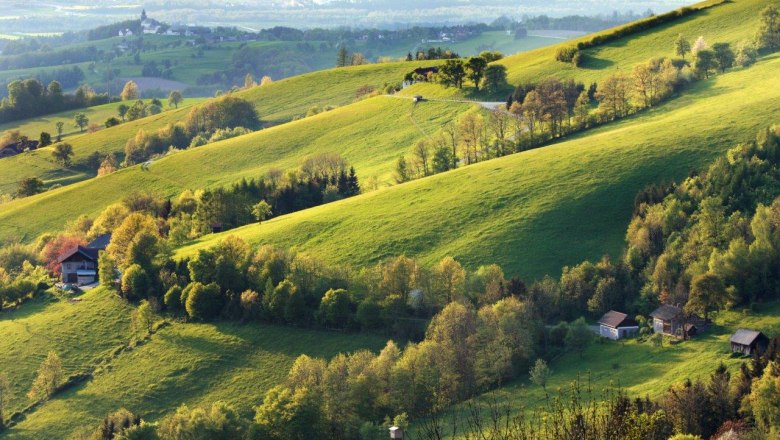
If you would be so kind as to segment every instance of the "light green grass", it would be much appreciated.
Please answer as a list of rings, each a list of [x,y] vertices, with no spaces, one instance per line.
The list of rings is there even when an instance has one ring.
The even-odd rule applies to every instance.
[[[584,388],[589,380],[595,397],[599,398],[603,390],[612,387],[620,387],[632,398],[649,396],[652,400],[660,398],[672,384],[679,383],[687,378],[693,380],[708,380],[710,374],[723,362],[735,375],[741,363],[750,362],[749,358],[731,357],[729,337],[739,328],[747,328],[761,331],[770,336],[780,334],[780,304],[775,303],[761,306],[757,312],[743,313],[739,311],[721,312],[715,319],[714,325],[706,332],[690,340],[674,345],[666,343],[661,347],[654,347],[648,342],[642,343],[636,340],[610,341],[602,338],[584,351],[582,357],[575,353],[567,353],[549,363],[553,373],[547,385],[547,391],[555,396],[559,389],[565,389],[579,377]],[[511,407],[516,411],[522,408],[530,415],[536,408],[543,408],[545,399],[544,390],[527,380],[527,375],[523,374],[521,378],[504,387],[474,399],[474,403],[485,405],[494,399]],[[467,404],[454,406],[445,413],[445,421],[456,415],[463,423],[468,415]]]
[[[679,179],[700,168],[736,144],[753,138],[758,129],[777,122],[780,111],[780,78],[773,74],[780,68],[780,57],[774,56],[747,70],[735,71],[697,84],[684,95],[656,109],[580,135],[554,145],[505,157],[285,216],[202,239],[192,247],[181,249],[181,256],[212,245],[229,234],[236,234],[253,243],[271,243],[306,250],[332,263],[371,264],[383,258],[400,254],[415,255],[428,265],[450,254],[470,267],[497,262],[510,274],[532,279],[560,273],[561,267],[608,254],[618,257],[636,193],[647,184]]]
[[[441,125],[474,108],[473,104],[425,103],[415,108],[411,101],[380,96],[297,121],[195,149],[184,151],[155,162],[145,172],[138,166],[121,170],[116,173],[8,203],[0,211],[0,236],[25,236],[29,239],[46,230],[59,230],[67,218],[81,214],[96,215],[108,204],[121,200],[133,189],[154,191],[162,195],[175,196],[183,190],[205,188],[235,183],[242,178],[259,178],[272,168],[286,169],[297,168],[305,158],[318,153],[338,153],[353,165],[362,180],[374,175],[387,183],[399,155],[410,150],[416,141],[435,132]]]
[[[485,50],[498,51],[506,56],[525,51],[536,49],[543,47],[560,43],[560,39],[556,38],[537,36],[530,36],[520,39],[515,39],[513,35],[507,35],[505,31],[490,31],[485,32],[478,36],[467,40],[449,44],[442,43],[441,45],[448,47],[462,56],[474,56]],[[430,44],[434,46],[440,45],[438,43]]]
[[[74,133],[64,138],[74,149],[73,163],[70,168],[65,169],[51,157],[54,146],[42,148],[0,160],[0,193],[15,193],[19,181],[27,177],[39,177],[48,185],[58,184],[64,185],[94,177],[97,170],[86,167],[89,157],[97,151],[102,157],[112,152],[122,158],[126,141],[135,135],[142,128],[148,131],[153,131],[168,124],[182,120],[190,110],[188,106],[200,100],[196,99],[187,99],[186,106],[181,106],[177,109],[169,109],[160,114],[133,121],[129,121],[111,128],[104,128],[94,133]],[[62,119],[68,129],[73,126],[72,117],[77,111],[72,111],[22,122],[22,134],[26,134],[32,139],[37,139],[40,130],[47,130],[56,138],[55,122]],[[114,103],[82,110],[86,112],[92,109],[95,113],[90,118],[102,118],[116,113],[115,109],[119,104]],[[9,123],[6,127],[10,128],[14,125]]]
[[[29,404],[26,394],[29,390],[38,367],[50,351],[56,352],[62,360],[65,375],[84,372],[91,369],[97,358],[105,356],[107,352],[129,339],[127,334],[130,307],[116,296],[100,290],[95,290],[82,296],[82,301],[75,303],[53,299],[49,296],[29,302],[15,310],[6,310],[0,314],[0,371],[7,375],[11,384],[12,395],[5,416],[9,417],[14,412],[21,410]]]
[[[759,11],[769,3],[777,4],[777,0],[734,0],[699,12],[679,20],[593,48],[585,50],[586,61],[582,67],[576,68],[567,63],[558,62],[554,58],[557,48],[590,39],[593,35],[589,35],[556,45],[518,54],[498,61],[508,67],[508,81],[513,84],[539,81],[547,77],[572,78],[587,83],[596,82],[619,69],[625,71],[629,70],[635,65],[646,61],[654,57],[674,57],[674,42],[680,33],[692,43],[701,35],[711,45],[717,42],[728,42],[735,45],[741,41],[752,39],[757,28]],[[712,3],[710,0],[693,6],[698,7]]]
[[[303,117],[312,106],[342,106],[355,102],[358,98],[356,91],[365,86],[381,87],[384,83],[400,83],[405,73],[421,65],[427,66],[437,62],[398,62],[327,70],[276,81],[266,86],[240,91],[235,94],[254,103],[262,120],[270,125],[286,122],[296,117]],[[56,184],[67,185],[94,177],[95,169],[86,169],[84,163],[91,154],[97,151],[104,155],[113,152],[121,157],[127,140],[135,135],[140,128],[152,131],[169,123],[184,120],[188,110],[180,110],[175,113],[168,112],[87,135],[75,136],[68,140],[74,147],[74,166],[65,170],[51,158],[51,150],[47,149],[0,160],[0,192],[13,193],[22,178],[34,176],[41,178],[48,185]],[[16,124],[7,124],[5,129],[12,128]],[[70,121],[65,121],[69,127],[73,125]],[[381,125],[391,131],[388,125]]]
[[[0,132],[15,129],[32,139],[37,139],[42,131],[50,133],[56,139],[56,123],[60,121],[64,123],[63,140],[70,143],[70,136],[83,134],[74,122],[74,116],[78,113],[84,113],[89,119],[90,124],[94,123],[98,125],[100,129],[104,129],[106,120],[111,117],[119,118],[117,110],[120,105],[132,105],[135,101],[129,102],[117,102],[96,106],[72,110],[23,120],[0,124]],[[202,98],[188,98],[178,107],[185,107],[202,101]],[[167,99],[161,99],[164,109],[168,109]],[[145,103],[150,104],[151,99],[143,99]]]
[[[328,358],[340,352],[348,352],[366,348],[377,352],[384,344],[386,338],[363,334],[350,334],[251,324],[218,323],[214,324],[182,324],[178,323],[161,330],[148,342],[128,352],[122,353],[88,383],[56,396],[3,436],[10,439],[65,438],[74,430],[83,426],[97,426],[108,413],[123,406],[140,414],[147,420],[153,421],[173,412],[181,404],[195,405],[208,404],[218,400],[227,401],[249,417],[253,407],[260,404],[266,391],[283,380],[296,357],[300,354]],[[85,330],[75,325],[70,328],[76,338]]]

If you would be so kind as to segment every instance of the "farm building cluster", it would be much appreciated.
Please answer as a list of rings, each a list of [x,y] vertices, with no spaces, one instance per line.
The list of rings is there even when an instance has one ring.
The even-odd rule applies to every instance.
[[[693,314],[686,314],[681,307],[670,305],[662,305],[651,313],[653,333],[680,339],[688,339],[706,330],[709,325],[707,321]],[[638,322],[624,313],[617,311],[611,310],[602,316],[598,322],[599,326],[598,331],[599,336],[613,340],[618,340],[638,336],[640,327]],[[767,348],[770,340],[763,332],[749,329],[738,329],[730,338],[730,347],[732,352],[750,356],[763,353]]]

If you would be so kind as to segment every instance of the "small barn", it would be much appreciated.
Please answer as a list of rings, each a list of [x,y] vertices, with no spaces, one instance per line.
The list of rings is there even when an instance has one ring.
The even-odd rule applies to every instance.
[[[599,321],[599,332],[600,336],[615,340],[635,336],[639,330],[639,326],[637,322],[626,314],[618,311],[610,310],[609,312],[605,313]]]
[[[769,338],[760,331],[745,329],[739,329],[730,337],[731,350],[735,353],[741,353],[747,355],[751,355],[755,353],[761,354],[765,351],[769,343]]]

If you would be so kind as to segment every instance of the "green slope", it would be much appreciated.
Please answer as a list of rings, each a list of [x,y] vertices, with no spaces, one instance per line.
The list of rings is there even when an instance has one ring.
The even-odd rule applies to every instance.
[[[497,262],[510,273],[530,278],[559,273],[561,266],[620,252],[635,193],[649,183],[679,179],[737,143],[752,138],[758,129],[777,122],[780,109],[780,56],[773,56],[746,70],[736,71],[699,83],[679,98],[649,112],[582,134],[558,144],[490,161],[364,195],[201,239],[198,243],[180,252],[185,255],[217,242],[227,234],[236,234],[252,242],[295,246],[333,262],[364,265],[392,255],[416,255],[429,264],[449,254],[470,266]]]
[[[375,97],[319,115],[195,149],[184,151],[157,161],[145,172],[138,166],[122,170],[111,175],[89,180],[34,196],[16,200],[2,206],[0,210],[0,237],[14,236],[31,238],[45,230],[59,230],[67,219],[82,214],[94,216],[109,204],[122,199],[131,188],[154,191],[169,196],[176,195],[184,189],[195,189],[234,183],[244,177],[259,177],[272,168],[297,168],[306,157],[316,153],[337,152],[354,165],[360,178],[373,176],[388,181],[398,155],[406,151],[420,138],[435,131],[444,123],[473,108],[473,104],[426,103],[415,109],[412,101],[385,97]]]
[[[191,109],[181,106],[177,109],[168,110],[160,114],[124,123],[118,126],[100,130],[94,133],[75,134],[64,139],[74,148],[73,165],[66,170],[51,157],[54,145],[0,160],[0,193],[15,193],[19,181],[27,177],[39,177],[48,185],[58,184],[65,185],[90,178],[95,175],[95,169],[91,169],[87,166],[88,158],[97,151],[102,157],[110,153],[115,153],[122,157],[127,139],[131,138],[142,128],[148,131],[153,131],[169,123],[178,121],[185,117]],[[31,127],[29,133],[26,128],[21,132],[33,138],[38,138],[31,133],[34,127],[45,127],[55,133],[57,131],[49,129],[60,118],[68,119],[62,113],[53,116],[35,119],[25,123]],[[108,104],[96,112],[108,112],[114,104]],[[197,102],[197,99],[190,99],[189,103]],[[66,120],[66,127],[73,124]],[[71,111],[64,114],[69,115]]]
[[[380,87],[386,83],[400,83],[405,73],[421,65],[430,65],[437,62],[398,62],[325,70],[277,81],[269,85],[240,91],[235,94],[254,103],[263,121],[272,124],[280,124],[305,115],[312,106],[343,106],[354,102],[358,99],[356,92],[364,86]],[[169,123],[183,120],[189,110],[181,109],[174,112],[166,112],[94,133],[70,137],[67,141],[74,146],[74,167],[65,170],[51,159],[51,148],[0,160],[0,193],[14,193],[20,180],[26,177],[37,176],[48,185],[56,184],[67,185],[93,177],[94,170],[87,169],[85,163],[91,154],[97,151],[104,155],[112,152],[121,156],[127,139],[133,137],[140,128],[152,131]],[[2,129],[10,129],[18,125],[29,124],[28,131],[38,134],[39,128],[46,127],[53,132],[56,115],[15,124],[6,124]],[[105,118],[96,116],[90,118],[102,123]],[[71,121],[65,121],[68,127],[73,125]]]
[[[773,3],[778,4],[777,0],[733,0],[712,7],[675,21],[593,48],[585,50],[586,61],[581,68],[575,68],[569,64],[556,61],[554,57],[558,47],[572,45],[580,41],[589,40],[594,34],[586,36],[556,45],[522,53],[504,59],[498,62],[508,67],[508,81],[513,84],[537,81],[547,77],[571,78],[588,83],[597,81],[618,69],[629,70],[635,65],[655,57],[665,56],[670,57],[674,56],[673,44],[680,33],[692,43],[701,35],[710,45],[717,42],[728,42],[735,45],[744,40],[752,39],[758,24],[758,12],[768,4]],[[710,0],[691,6],[698,8],[720,2],[717,0]]]
[[[0,314],[0,371],[8,375],[12,392],[10,404],[6,411],[6,417],[30,404],[25,396],[35,376],[36,370],[49,351],[54,351],[61,357],[65,375],[88,371],[98,358],[104,357],[113,349],[127,340],[130,306],[115,296],[97,289],[82,296],[82,302],[73,302],[43,299],[27,303],[19,309],[6,311]]]
[[[27,406],[25,395],[33,380],[36,368],[51,349],[62,357],[66,374],[91,371],[103,359],[111,359],[97,370],[92,380],[58,395],[28,415],[26,419],[0,437],[18,439],[65,438],[75,429],[84,426],[97,426],[105,415],[123,406],[143,414],[147,420],[157,420],[184,403],[194,405],[221,400],[229,402],[245,413],[261,402],[266,391],[283,380],[296,357],[301,354],[328,358],[340,352],[366,348],[376,351],[384,345],[385,338],[372,335],[317,331],[264,325],[227,323],[205,324],[175,323],[158,331],[149,341],[112,359],[109,353],[129,340],[128,325],[131,307],[111,293],[98,289],[85,295],[82,302],[26,303],[19,311],[0,314],[0,351],[0,370],[9,376],[13,393],[8,415]]]

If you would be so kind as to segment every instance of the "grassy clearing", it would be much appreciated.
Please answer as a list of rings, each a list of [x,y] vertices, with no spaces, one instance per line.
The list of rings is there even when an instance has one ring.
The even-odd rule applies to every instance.
[[[297,168],[305,158],[316,153],[337,152],[354,165],[361,180],[373,175],[388,182],[398,156],[409,149],[420,138],[435,131],[444,123],[473,108],[472,104],[424,103],[414,110],[414,124],[409,116],[415,105],[409,100],[376,97],[319,115],[195,149],[184,151],[157,161],[145,172],[138,166],[118,171],[111,175],[93,179],[6,204],[0,212],[0,237],[25,236],[30,239],[45,230],[59,230],[68,218],[82,214],[95,215],[108,205],[125,197],[129,188],[138,188],[172,196],[186,189],[196,189],[234,183],[244,177],[259,177],[272,168]]]
[[[6,417],[28,405],[27,395],[38,367],[50,351],[55,351],[62,359],[65,375],[88,371],[97,358],[101,358],[118,345],[126,342],[130,307],[114,295],[98,289],[82,295],[82,302],[75,303],[57,300],[49,296],[29,302],[18,308],[0,313],[0,370],[8,375],[11,384],[12,394]]]
[[[175,324],[163,329],[153,336],[151,341],[119,356],[85,385],[63,393],[47,403],[6,434],[8,439],[51,438],[65,438],[72,431],[82,426],[97,426],[105,415],[123,406],[139,413],[147,420],[157,420],[185,403],[189,405],[208,404],[218,400],[228,401],[246,414],[261,402],[266,391],[283,380],[296,357],[301,354],[328,358],[338,353],[362,349],[379,350],[386,343],[383,337],[361,334],[349,334],[250,324],[218,323],[214,324]]]
[[[389,256],[404,254],[417,256],[429,264],[450,254],[469,267],[498,262],[509,273],[533,279],[549,274],[558,274],[563,266],[620,252],[636,192],[649,183],[681,179],[737,143],[754,138],[757,129],[776,123],[780,108],[780,79],[773,74],[780,66],[780,56],[773,56],[746,70],[735,71],[697,84],[681,97],[651,111],[584,133],[554,145],[490,161],[285,216],[203,239],[180,251],[183,256],[212,245],[228,234],[236,234],[254,243],[270,243],[307,250],[331,262],[365,265]]]
[[[551,362],[553,373],[547,385],[548,392],[555,394],[558,389],[565,388],[579,376],[585,385],[589,377],[595,396],[599,396],[602,390],[612,386],[618,386],[624,389],[630,397],[643,397],[660,398],[671,384],[680,382],[687,378],[706,380],[721,362],[735,373],[742,362],[750,362],[749,358],[731,357],[729,338],[737,328],[750,328],[772,335],[780,333],[780,303],[762,305],[759,311],[746,313],[739,311],[721,312],[715,319],[715,325],[705,333],[691,340],[674,345],[666,343],[660,348],[633,340],[619,342],[600,339],[597,343],[585,350],[582,357],[575,353],[568,353]],[[544,390],[523,378],[495,391],[474,399],[474,403],[485,404],[495,399],[516,409],[523,408],[529,413],[545,404]],[[446,412],[445,419],[457,417],[462,421],[468,416],[466,405],[457,405]]]

